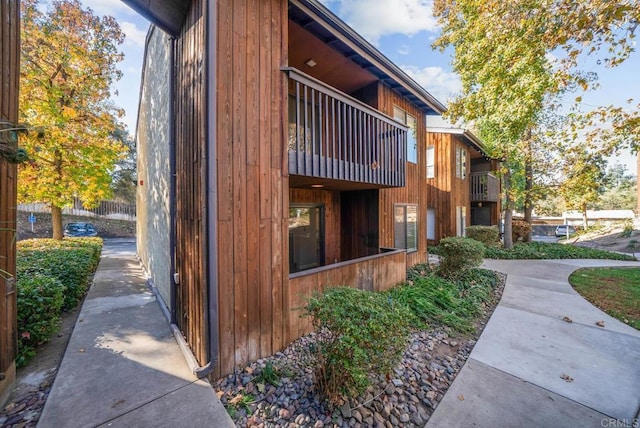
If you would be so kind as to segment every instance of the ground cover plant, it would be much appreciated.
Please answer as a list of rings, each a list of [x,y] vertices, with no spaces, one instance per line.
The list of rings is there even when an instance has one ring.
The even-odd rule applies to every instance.
[[[576,291],[594,305],[615,318],[635,328],[640,330],[640,268],[626,267],[618,268],[585,268],[577,270],[570,275],[569,281]]]
[[[597,249],[571,245],[537,242],[532,242],[514,245],[514,249],[508,250],[501,248],[486,248],[485,253],[485,258],[500,259],[599,259],[622,260],[636,260],[633,256]]]
[[[24,366],[35,354],[37,346],[47,341],[51,335],[57,331],[62,311],[67,311],[77,306],[87,291],[90,275],[96,270],[100,257],[103,241],[99,238],[75,238],[61,240],[37,239],[18,242],[16,263],[17,271],[17,286],[18,330],[19,340],[17,366]]]

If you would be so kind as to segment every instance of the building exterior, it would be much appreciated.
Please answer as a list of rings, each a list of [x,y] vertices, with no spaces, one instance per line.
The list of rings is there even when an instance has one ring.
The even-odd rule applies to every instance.
[[[261,357],[272,354],[312,328],[308,320],[300,316],[306,297],[331,285],[346,285],[371,290],[384,290],[405,279],[407,267],[427,260],[428,202],[431,187],[427,178],[428,116],[441,114],[445,107],[316,0],[208,1],[204,0],[155,2],[125,0],[164,30],[152,29],[148,37],[137,131],[138,157],[138,252],[177,332],[197,361],[196,373],[218,377]]]
[[[0,408],[6,400],[15,382],[16,370],[15,361],[17,350],[17,318],[15,281],[16,265],[16,254],[15,241],[16,227],[17,169],[15,163],[10,163],[0,155]],[[0,144],[15,144],[16,133],[10,130],[15,127],[18,120],[19,39],[20,20],[19,15],[19,0],[0,0],[0,90],[1,94],[0,109]]]
[[[427,116],[427,172],[428,193],[427,198],[427,237],[429,244],[437,244],[441,238],[453,236],[464,236],[466,227],[472,225],[499,226],[501,217],[500,196],[500,182],[496,173],[499,167],[499,161],[490,157],[484,148],[481,140],[468,130],[450,124],[440,116]]]

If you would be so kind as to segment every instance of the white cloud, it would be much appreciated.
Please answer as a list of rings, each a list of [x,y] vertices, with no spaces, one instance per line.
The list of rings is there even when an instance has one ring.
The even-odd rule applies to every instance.
[[[400,45],[397,50],[397,53],[401,55],[408,55],[410,51],[410,49],[408,45]]]
[[[122,30],[126,34],[125,44],[133,46],[144,47],[147,31],[139,29],[136,24],[131,22],[126,21],[122,21],[119,23]]]
[[[461,83],[459,78],[455,73],[449,72],[440,67],[428,67],[420,68],[413,66],[400,66],[406,73],[441,102],[446,103],[450,98],[461,90]]]
[[[133,10],[123,2],[120,0],[82,0],[82,4],[86,7],[91,8],[96,14],[101,15],[109,15],[114,16],[119,13],[128,14],[136,14]]]
[[[380,37],[393,34],[403,34],[411,37],[421,31],[437,32],[436,21],[432,14],[432,0],[341,0],[338,15],[342,17],[346,22],[373,44],[377,44]]]

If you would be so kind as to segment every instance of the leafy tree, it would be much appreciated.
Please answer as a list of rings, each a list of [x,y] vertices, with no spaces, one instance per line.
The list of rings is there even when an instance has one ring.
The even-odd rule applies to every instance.
[[[566,205],[570,209],[578,210],[582,213],[584,230],[588,227],[587,220],[587,209],[589,205],[597,201],[603,189],[603,185],[605,178],[605,172],[606,162],[603,156],[599,153],[589,152],[583,145],[577,145],[566,152],[563,161],[563,172],[566,178],[559,191],[562,195]]]
[[[610,209],[628,209],[632,210],[636,208],[637,202],[637,188],[636,177],[627,173],[626,167],[618,163],[607,169],[603,182],[603,191],[597,201],[592,204],[592,208],[601,210]]]
[[[512,172],[519,168],[526,170],[526,157],[537,125],[545,108],[552,107],[557,96],[565,91],[580,88],[587,90],[596,86],[596,76],[592,73],[582,73],[577,67],[583,54],[598,54],[604,46],[609,49],[604,61],[607,65],[614,66],[624,61],[633,50],[631,40],[640,17],[640,11],[635,0],[616,1],[598,0],[583,2],[576,0],[514,0],[506,2],[494,0],[480,2],[473,0],[434,0],[434,13],[442,27],[442,33],[433,46],[440,49],[454,48],[453,68],[461,75],[462,92],[450,105],[449,116],[454,120],[462,119],[474,123],[493,152],[493,156],[506,159],[503,179],[505,194],[505,247],[511,247],[511,212],[516,191],[511,182]]]
[[[30,161],[19,168],[19,199],[24,202],[45,202],[51,206],[54,239],[62,239],[62,226],[61,209],[72,204],[74,197],[79,197],[87,207],[94,206],[110,194],[111,173],[115,163],[126,153],[123,145],[114,135],[118,116],[122,114],[110,100],[112,83],[122,76],[116,65],[123,57],[116,47],[123,42],[124,36],[113,17],[96,17],[90,9],[83,9],[79,0],[65,0],[53,1],[48,11],[42,12],[37,0],[22,0],[20,120],[41,130],[42,138],[35,138],[32,133],[24,139],[24,145],[29,153]]]
[[[119,125],[114,133],[114,137],[124,145],[126,149],[126,155],[116,163],[115,168],[112,174],[112,182],[111,187],[114,199],[118,201],[134,204],[136,200],[136,185],[137,181],[136,156],[136,148],[135,141],[130,135],[127,130],[123,125]]]

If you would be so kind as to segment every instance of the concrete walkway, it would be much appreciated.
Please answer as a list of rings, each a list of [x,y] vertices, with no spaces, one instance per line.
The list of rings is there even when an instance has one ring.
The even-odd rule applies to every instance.
[[[638,413],[640,409],[640,332],[620,322],[594,307],[575,292],[567,281],[569,274],[579,268],[594,266],[631,266],[640,267],[640,263],[599,260],[508,261],[504,260],[486,260],[483,267],[508,274],[505,290],[502,298],[465,365],[428,422],[427,427],[639,427]],[[594,323],[604,320],[604,329]],[[565,316],[574,322],[562,321]]]
[[[135,257],[135,240],[105,240],[102,257],[91,288],[85,300],[38,426],[42,428],[111,426],[109,427],[176,427],[199,426],[226,427],[234,425],[207,380],[198,380],[191,372],[153,294],[148,289],[144,275]]]

